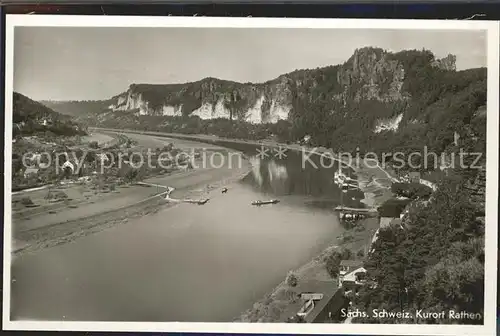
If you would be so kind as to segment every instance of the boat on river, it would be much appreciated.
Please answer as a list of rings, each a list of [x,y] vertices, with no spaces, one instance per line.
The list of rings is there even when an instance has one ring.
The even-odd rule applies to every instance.
[[[188,199],[184,200],[184,202],[189,203],[195,204],[202,205],[206,204],[209,200],[207,197],[206,199],[196,200],[192,200]]]
[[[272,200],[264,201],[260,201],[262,200],[255,201],[250,204],[258,206],[269,204],[276,204],[280,202],[279,200],[273,199]]]
[[[343,185],[356,186],[357,180],[350,177],[346,175],[341,171],[340,170],[334,173],[334,180],[336,184],[341,185]]]

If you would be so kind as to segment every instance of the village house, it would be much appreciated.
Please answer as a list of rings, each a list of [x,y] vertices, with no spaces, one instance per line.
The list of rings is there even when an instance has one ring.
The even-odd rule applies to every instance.
[[[412,183],[420,183],[421,178],[421,174],[418,172],[410,172],[408,175],[409,182]]]
[[[62,172],[63,172],[69,175],[72,175],[76,173],[75,166],[76,168],[76,163],[71,162],[70,160],[66,160],[62,165],[61,168]]]
[[[31,168],[29,167],[25,169],[23,174],[24,178],[29,178],[35,176],[37,176],[39,171],[39,168]]]
[[[96,155],[97,161],[98,159],[100,163],[105,163],[109,161],[110,160],[108,156],[104,153],[97,153]]]
[[[49,117],[46,117],[42,118],[42,119],[40,123],[44,126],[51,126],[53,123],[52,119]]]
[[[345,292],[352,291],[356,293],[359,288],[360,287],[365,284],[366,269],[363,266],[363,262],[358,260],[342,260],[340,265],[340,269],[338,278],[339,282],[339,288],[343,288]]]
[[[379,224],[379,229],[383,229],[391,227],[395,225],[401,225],[401,218],[387,217],[380,217]]]
[[[342,308],[348,308],[348,299],[346,298],[342,289],[337,287],[335,283],[331,281],[312,281],[314,282],[309,282],[303,287],[314,291],[302,292],[300,295],[300,299],[302,303],[295,316],[291,317],[288,321],[293,322],[300,320],[306,323],[319,323],[340,322],[342,319],[340,312]]]

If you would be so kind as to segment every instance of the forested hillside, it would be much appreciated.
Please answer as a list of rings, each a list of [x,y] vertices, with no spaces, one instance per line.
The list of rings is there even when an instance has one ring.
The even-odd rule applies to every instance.
[[[77,115],[79,119],[89,125],[171,132],[211,134],[242,139],[262,139],[274,133],[282,142],[296,142],[310,135],[310,145],[329,147],[336,151],[347,151],[402,152],[422,151],[425,145],[429,151],[441,153],[453,146],[455,137],[459,137],[464,145],[485,149],[486,68],[455,71],[455,59],[452,55],[438,61],[431,52],[414,50],[390,53],[378,48],[361,48],[344,64],[308,70],[298,70],[262,84],[242,84],[210,78],[194,83],[167,85],[132,85],[128,91],[106,101],[51,103],[59,112]],[[249,122],[236,116],[245,114],[245,109],[254,114],[260,97],[260,122]],[[272,111],[287,112],[286,118],[277,118],[273,123],[265,122]]]
[[[42,133],[49,132],[55,135],[72,136],[72,135],[85,134],[85,129],[73,121],[71,117],[59,113],[38,102],[34,101],[20,93],[14,92],[13,95],[13,137],[24,135],[34,135],[38,133]]]

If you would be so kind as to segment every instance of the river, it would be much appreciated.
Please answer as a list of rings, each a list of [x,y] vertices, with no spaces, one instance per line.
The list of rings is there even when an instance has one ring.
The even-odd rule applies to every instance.
[[[203,206],[181,204],[77,240],[71,243],[20,256],[12,264],[11,319],[95,321],[157,321],[226,322],[231,321],[283,280],[289,270],[299,267],[319,253],[343,231],[333,210],[339,202],[340,192],[332,180],[336,167],[315,169],[311,164],[302,167],[300,154],[288,151],[286,158],[256,159],[254,146],[234,145],[251,157],[252,168],[248,175],[238,182],[231,185],[227,194],[219,194]],[[275,205],[256,207],[249,204],[254,200],[276,198],[282,202]],[[360,192],[349,192],[343,195],[347,205],[359,205]]]

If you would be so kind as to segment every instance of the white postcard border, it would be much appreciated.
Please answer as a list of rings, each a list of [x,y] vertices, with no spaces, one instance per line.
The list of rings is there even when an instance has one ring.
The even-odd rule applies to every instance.
[[[406,334],[439,335],[481,335],[492,334],[496,331],[497,249],[497,232],[498,168],[499,58],[499,22],[489,21],[434,20],[328,19],[232,18],[198,17],[141,17],[119,16],[29,15],[7,15],[6,22],[5,137],[4,186],[4,257],[3,330],[114,331],[149,331],[194,332],[257,333],[324,334],[373,334],[374,331],[388,335]],[[299,324],[277,323],[224,323],[144,322],[92,322],[10,321],[11,217],[11,161],[7,159],[12,156],[12,108],[14,45],[14,26],[90,27],[146,27],[251,28],[305,28],[328,29],[372,29],[467,30],[487,30],[488,70],[487,124],[487,185],[486,189],[485,278],[485,306],[483,326],[458,325],[346,324]]]

